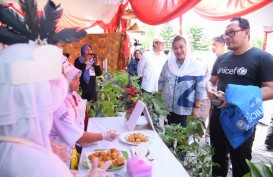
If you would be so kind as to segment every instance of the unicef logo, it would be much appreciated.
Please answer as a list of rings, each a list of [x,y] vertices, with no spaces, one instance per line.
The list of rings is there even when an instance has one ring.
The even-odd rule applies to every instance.
[[[242,67],[237,70],[237,74],[243,76],[241,75],[245,75],[247,73],[247,69],[243,67]]]
[[[247,128],[247,124],[244,120],[240,120],[236,122],[238,123],[236,124],[239,129],[244,130]]]

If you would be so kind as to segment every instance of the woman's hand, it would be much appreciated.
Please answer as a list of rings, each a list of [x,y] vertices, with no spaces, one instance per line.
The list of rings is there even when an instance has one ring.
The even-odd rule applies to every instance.
[[[53,153],[54,153],[60,157],[64,162],[68,162],[70,160],[70,156],[67,155],[68,147],[67,145],[63,144],[56,144],[55,142],[51,141],[50,141]]]
[[[102,135],[103,140],[106,140],[111,141],[115,140],[118,136],[119,135],[116,130],[110,130],[112,131],[103,132]]]
[[[192,114],[194,116],[199,117],[200,113],[199,114],[200,110],[200,107],[193,107]]]
[[[99,65],[99,60],[98,56],[95,58],[93,58],[94,60],[95,65]]]

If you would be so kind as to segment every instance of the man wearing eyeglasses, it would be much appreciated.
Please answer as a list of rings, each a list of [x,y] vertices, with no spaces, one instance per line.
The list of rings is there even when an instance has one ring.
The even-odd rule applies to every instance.
[[[246,159],[251,160],[251,151],[254,139],[255,129],[253,134],[242,143],[239,147],[235,148],[232,147],[227,138],[220,120],[222,108],[226,108],[230,106],[226,102],[224,91],[225,93],[227,84],[233,84],[247,86],[249,85],[261,87],[262,99],[265,100],[273,99],[273,76],[272,72],[273,68],[273,56],[266,52],[250,46],[250,26],[248,20],[240,17],[234,17],[226,27],[225,33],[222,36],[226,43],[227,47],[230,51],[218,57],[213,67],[210,80],[207,85],[207,91],[210,99],[218,99],[222,101],[221,105],[215,106],[212,110],[210,121],[210,137],[212,148],[214,148],[214,154],[212,158],[214,163],[218,163],[220,167],[214,166],[212,170],[212,176],[227,176],[228,170],[228,159],[227,154],[230,153],[233,177],[240,177],[251,171],[246,162]]]

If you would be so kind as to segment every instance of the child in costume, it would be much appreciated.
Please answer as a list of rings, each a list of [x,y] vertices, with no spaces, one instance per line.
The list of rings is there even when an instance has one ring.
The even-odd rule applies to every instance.
[[[74,65],[67,60],[65,60],[63,66],[63,71],[69,85],[68,93],[64,102],[54,113],[53,127],[50,133],[50,137],[56,144],[63,143],[69,147],[67,153],[68,157],[72,155],[76,144],[80,146],[95,142],[95,141],[106,140],[110,141],[115,139],[118,135],[116,131],[112,130],[106,132],[100,133],[96,133],[88,132],[84,131],[84,121],[86,109],[86,104],[87,100],[81,98],[77,92],[79,89],[81,71],[73,66]],[[77,164],[71,163],[70,165],[71,169],[75,169]]]
[[[72,174],[63,161],[52,152],[49,135],[53,120],[53,113],[63,102],[67,94],[68,85],[62,73],[62,51],[55,44],[59,42],[73,42],[85,37],[86,32],[77,28],[64,29],[56,33],[56,25],[63,11],[51,1],[47,3],[42,14],[38,15],[37,5],[34,0],[21,0],[19,2],[23,13],[23,17],[19,15],[5,4],[0,4],[0,21],[2,24],[0,32],[0,42],[9,46],[0,52],[0,147],[1,151],[0,156],[0,176],[11,177],[31,176],[48,177],[72,177]],[[88,176],[94,177],[99,173],[104,175],[113,176],[112,174],[106,174],[104,169],[99,169],[94,163],[94,167]]]

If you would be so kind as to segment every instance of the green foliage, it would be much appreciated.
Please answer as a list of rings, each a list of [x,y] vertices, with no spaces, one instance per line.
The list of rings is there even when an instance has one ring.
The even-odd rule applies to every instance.
[[[128,85],[129,81],[129,74],[127,72],[123,71],[115,71],[117,72],[113,72],[112,75],[114,80],[116,80],[116,84],[120,86],[122,88],[124,88]],[[110,74],[110,73],[111,72],[107,73]]]
[[[145,32],[145,34],[141,37],[141,41],[142,45],[141,47],[149,49],[151,47],[152,41],[156,32],[157,28],[156,26],[148,25],[143,25],[143,29]]]
[[[171,44],[172,40],[176,35],[173,28],[170,24],[171,23],[165,23],[160,32],[160,36],[165,40],[166,40],[165,48],[167,49],[171,49]]]
[[[261,50],[262,47],[263,39],[259,37],[255,37],[257,38],[250,38],[250,45],[253,47],[260,48]]]
[[[251,174],[249,173],[244,175],[243,177],[252,177],[250,176],[255,177],[272,177],[273,175],[273,165],[270,161],[270,166],[266,165],[267,164],[262,164],[262,172],[257,168],[258,167],[254,165],[251,161],[247,160],[246,161],[249,166],[251,170]]]
[[[205,177],[210,175],[212,165],[216,165],[211,162],[211,156],[213,153],[212,149],[206,145],[201,145],[197,142],[195,138],[193,143],[189,144],[188,139],[191,136],[195,136],[197,135],[201,137],[203,136],[203,129],[204,123],[196,117],[192,116],[187,116],[187,127],[183,127],[180,125],[173,124],[171,125],[165,125],[165,133],[163,137],[163,140],[176,157],[176,158],[182,162],[184,167],[187,169],[191,176]]]
[[[192,25],[194,26],[191,26],[187,32],[187,33],[190,37],[191,50],[194,51],[208,51],[209,49],[209,41],[206,40],[206,36],[204,35],[203,28],[200,27],[196,25]]]
[[[97,88],[98,98],[96,102],[90,102],[88,103],[89,109],[89,114],[93,117],[109,117],[116,116],[116,112],[123,111],[121,107],[119,107],[119,102],[118,97],[123,89],[120,87],[118,81],[117,81],[113,79],[105,79],[102,77],[98,77],[97,82],[98,87]]]

